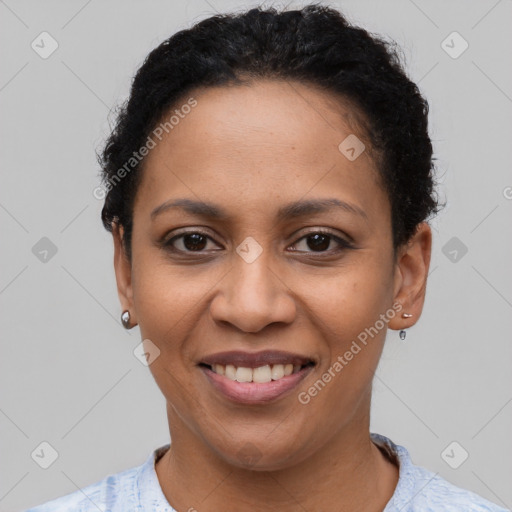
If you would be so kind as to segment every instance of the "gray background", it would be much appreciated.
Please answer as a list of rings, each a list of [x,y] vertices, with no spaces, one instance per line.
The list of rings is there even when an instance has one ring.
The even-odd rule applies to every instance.
[[[109,131],[109,110],[126,97],[134,72],[150,50],[174,32],[216,12],[253,6],[258,3],[209,0],[182,2],[158,1],[26,1],[0,0],[1,75],[0,80],[2,186],[0,190],[1,251],[0,298],[1,323],[0,394],[0,511],[18,510],[73,491],[113,473],[141,464],[153,449],[169,441],[164,401],[148,370],[132,353],[141,340],[137,328],[129,332],[122,329],[112,262],[113,242],[100,223],[101,202],[91,195],[99,180],[94,152]],[[411,77],[418,83],[431,104],[431,131],[441,180],[440,193],[449,200],[446,208],[432,223],[435,238],[426,304],[422,318],[402,343],[396,331],[390,331],[375,381],[371,428],[409,449],[414,462],[503,506],[512,507],[512,411],[511,360],[512,300],[511,243],[512,196],[511,153],[512,69],[509,64],[512,44],[511,0],[453,1],[398,0],[325,2],[344,11],[354,23],[395,39],[403,48]],[[59,457],[48,469],[42,469],[30,456],[44,440],[54,447]],[[455,30],[470,44],[463,54],[454,59],[442,48],[442,41]],[[46,30],[60,45],[53,54],[44,60],[30,46]],[[46,236],[58,249],[42,262],[39,243]],[[447,39],[452,53],[461,49],[461,40]],[[456,470],[450,467],[462,461],[465,449],[470,455]],[[454,441],[445,457],[440,455]]]

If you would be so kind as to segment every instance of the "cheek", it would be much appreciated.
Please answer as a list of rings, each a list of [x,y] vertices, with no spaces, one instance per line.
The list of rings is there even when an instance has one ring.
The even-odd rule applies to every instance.
[[[355,338],[361,331],[375,323],[381,313],[385,312],[389,307],[393,289],[391,276],[383,270],[384,262],[372,264],[367,257],[362,257],[359,261],[355,259],[348,265],[335,271],[330,270],[328,274],[303,276],[297,282],[299,287],[294,289],[298,296],[302,297],[312,320],[318,319],[319,323],[326,329],[326,333],[333,342],[332,347],[336,346],[335,339],[346,344],[347,338]]]
[[[154,261],[143,263],[140,259],[141,264],[135,269],[133,282],[134,304],[137,313],[142,339],[149,339],[158,349],[158,355],[149,366],[150,372],[163,395],[172,406],[174,411],[188,411],[187,415],[199,415],[197,390],[187,384],[195,367],[187,353],[190,337],[199,321],[198,305],[211,284],[202,282],[192,275],[188,269],[183,271],[166,263]]]
[[[134,303],[142,336],[153,341],[160,350],[166,365],[175,369],[180,365],[192,366],[187,353],[192,347],[189,338],[196,332],[200,332],[199,324],[205,321],[205,300],[225,273],[225,269],[212,266],[200,267],[172,265],[155,251],[150,250],[145,260],[142,256],[135,265],[132,279]]]
[[[162,266],[149,266],[137,273],[133,283],[134,303],[140,322],[141,333],[144,337],[153,338],[157,344],[162,345],[161,349],[165,350],[172,345],[173,338],[179,340],[184,332],[190,324],[190,319],[194,314],[194,307],[200,300],[203,293],[201,284],[196,279],[180,277],[176,272],[171,272],[170,267]]]
[[[301,389],[307,394],[303,401],[310,401],[318,411],[339,411],[340,414],[355,409],[357,403],[370,385],[382,351],[387,327],[387,322],[381,318],[389,320],[395,315],[395,311],[390,309],[392,296],[391,277],[384,272],[382,263],[378,265],[359,265],[344,269],[327,279],[302,279],[303,292],[307,298],[308,316],[318,332],[317,336],[322,339],[320,357],[319,380],[314,388]]]

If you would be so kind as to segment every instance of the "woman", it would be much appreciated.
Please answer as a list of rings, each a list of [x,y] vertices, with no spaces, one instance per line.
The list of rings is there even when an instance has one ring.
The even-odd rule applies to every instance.
[[[155,450],[141,466],[108,477],[83,489],[31,510],[39,512],[63,510],[290,511],[501,511],[505,510],[413,464],[406,449],[369,430],[372,379],[382,352],[387,329],[399,330],[402,338],[422,313],[431,252],[429,217],[440,209],[435,194],[431,142],[428,135],[428,105],[402,69],[398,57],[387,43],[348,23],[340,13],[328,7],[309,6],[299,11],[252,10],[238,15],[214,16],[178,33],[152,51],[136,75],[130,96],[100,157],[106,194],[101,220],[114,237],[115,271],[124,327],[140,326],[146,362],[166,400],[171,443]]]

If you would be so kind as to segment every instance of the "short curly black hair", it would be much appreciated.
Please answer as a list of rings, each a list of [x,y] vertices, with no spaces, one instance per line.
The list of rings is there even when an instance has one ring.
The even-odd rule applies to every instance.
[[[428,104],[402,67],[397,43],[383,39],[349,23],[338,10],[318,4],[311,4],[299,10],[283,10],[255,8],[239,13],[215,15],[199,22],[189,29],[179,31],[150,52],[134,78],[129,98],[120,108],[115,126],[98,158],[101,168],[102,183],[107,190],[101,216],[106,229],[112,232],[112,223],[116,222],[124,228],[123,244],[130,260],[134,197],[141,177],[144,160],[134,160],[133,156],[167,112],[194,89],[245,83],[243,78],[292,80],[317,86],[339,98],[343,97],[356,106],[367,120],[366,135],[370,139],[373,154],[380,155],[375,163],[390,201],[394,250],[410,239],[419,224],[440,209],[435,190],[432,144],[428,132]],[[127,173],[126,162],[133,164]]]

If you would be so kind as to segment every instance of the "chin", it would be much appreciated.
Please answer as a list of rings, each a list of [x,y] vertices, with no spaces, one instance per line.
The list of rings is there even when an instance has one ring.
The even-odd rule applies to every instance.
[[[253,436],[247,435],[237,439],[231,438],[227,438],[222,446],[217,445],[214,449],[221,458],[228,464],[235,467],[252,471],[274,471],[286,469],[304,460],[308,455],[306,448],[302,449],[297,439],[298,435],[293,435],[288,429],[281,438],[273,437],[273,434],[267,434],[266,429],[263,435],[254,434]],[[267,431],[271,433],[271,428]]]

